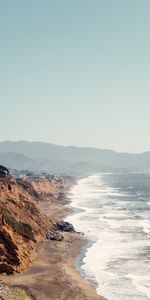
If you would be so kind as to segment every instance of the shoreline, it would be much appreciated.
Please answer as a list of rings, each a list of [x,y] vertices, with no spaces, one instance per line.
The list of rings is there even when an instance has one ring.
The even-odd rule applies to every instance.
[[[22,273],[10,276],[3,276],[3,281],[12,286],[17,286],[24,289],[33,300],[72,300],[98,300],[102,299],[97,293],[95,287],[91,284],[86,282],[77,268],[76,269],[75,261],[81,252],[83,247],[85,247],[88,242],[84,237],[76,233],[64,232],[64,241],[53,241],[45,240],[34,262],[24,271]],[[67,207],[63,204],[68,204],[66,197],[65,199],[65,203],[52,203],[49,200],[41,201],[38,205],[41,211],[45,213],[50,217],[60,221],[74,210],[70,207]]]
[[[81,248],[80,252],[79,253],[75,259],[74,264],[76,269],[80,274],[86,283],[94,287],[95,290],[99,300],[107,300],[109,299],[101,295],[97,292],[98,286],[98,282],[94,279],[89,278],[85,270],[82,269],[83,264],[84,266],[84,262],[83,260],[86,256],[88,249],[90,249],[95,242],[90,239],[86,236],[84,234],[84,229],[83,232],[83,238],[86,242],[85,243]],[[71,199],[67,199],[67,202],[66,206],[70,211],[72,213],[67,214],[65,221],[67,221],[71,223],[74,227],[74,225],[70,219],[68,221],[68,217],[69,217],[69,219],[72,214],[73,216],[77,214],[85,211],[85,209],[73,206],[72,207],[72,203]],[[83,179],[85,178],[80,178],[80,180]],[[82,235],[82,230],[81,233]]]

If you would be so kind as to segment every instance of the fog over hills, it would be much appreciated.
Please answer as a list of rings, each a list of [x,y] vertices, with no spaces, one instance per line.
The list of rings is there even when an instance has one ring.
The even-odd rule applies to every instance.
[[[70,175],[96,172],[123,171],[150,171],[150,152],[145,152],[140,154],[120,153],[111,150],[107,150],[94,148],[87,148],[71,146],[64,146],[56,145],[48,143],[40,142],[33,142],[21,141],[13,142],[9,141],[5,141],[0,143],[0,163],[5,165],[11,168],[24,169],[35,171],[44,171],[50,173],[59,173],[63,174],[65,173]]]

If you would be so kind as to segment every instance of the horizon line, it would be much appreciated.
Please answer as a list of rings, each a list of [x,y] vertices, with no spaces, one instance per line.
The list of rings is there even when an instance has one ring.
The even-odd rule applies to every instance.
[[[71,148],[92,149],[105,151],[109,151],[114,152],[120,154],[129,154],[133,155],[144,154],[150,152],[150,150],[139,152],[134,152],[122,151],[114,150],[110,148],[102,148],[104,147],[100,148],[95,146],[85,146],[69,145],[65,145],[52,143],[47,141],[35,140],[30,140],[32,141],[28,140],[4,140],[0,141],[0,143],[7,143],[5,142],[16,143],[22,142],[31,143],[40,143],[52,145],[54,146],[58,146],[62,147]]]

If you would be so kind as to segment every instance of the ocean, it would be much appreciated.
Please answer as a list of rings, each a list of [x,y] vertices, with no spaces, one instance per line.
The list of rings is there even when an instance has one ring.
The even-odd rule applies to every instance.
[[[71,205],[74,209],[74,214],[67,216],[67,221],[71,222],[77,231],[84,232],[85,236],[89,241],[88,245],[77,259],[77,265],[86,280],[95,284],[98,293],[104,297],[103,299],[114,300],[146,300],[150,299],[150,175],[146,174],[108,174],[98,174],[79,180],[75,186],[71,190],[68,196]]]

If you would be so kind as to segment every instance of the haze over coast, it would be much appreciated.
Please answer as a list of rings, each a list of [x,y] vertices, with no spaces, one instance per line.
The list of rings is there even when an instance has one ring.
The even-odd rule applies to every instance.
[[[65,146],[55,145],[50,143],[36,142],[19,141],[15,142],[9,141],[5,141],[0,143],[0,162],[14,169],[25,169],[36,172],[45,172],[57,174],[80,175],[89,174],[95,172],[109,172],[113,171],[118,172],[150,172],[150,151],[142,153],[137,154],[129,153],[121,153],[110,150],[104,149],[92,148],[69,146]]]

